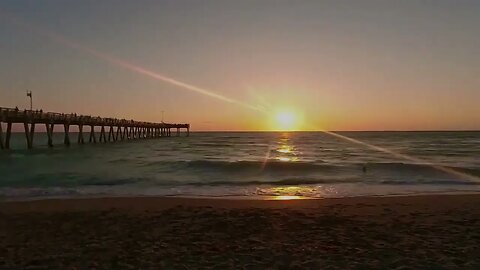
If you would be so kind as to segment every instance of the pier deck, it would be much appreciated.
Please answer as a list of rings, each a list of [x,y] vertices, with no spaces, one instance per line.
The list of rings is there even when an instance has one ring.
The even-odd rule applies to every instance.
[[[70,137],[70,126],[78,126],[78,131],[77,144],[85,144],[84,127],[88,127],[88,142],[93,143],[97,143],[96,127],[100,127],[98,142],[104,143],[140,139],[153,138],[170,137],[172,129],[176,129],[176,135],[180,136],[181,130],[184,129],[187,137],[189,134],[190,124],[158,123],[146,122],[122,119],[96,117],[85,115],[69,114],[59,113],[28,110],[22,110],[0,107],[0,149],[9,149],[13,124],[22,124],[24,128],[27,148],[32,149],[36,125],[45,125],[47,136],[47,145],[53,148],[52,136],[55,125],[59,125],[63,127],[64,135],[64,145],[69,146],[71,142]],[[6,128],[5,137],[2,127],[2,123],[6,123]]]

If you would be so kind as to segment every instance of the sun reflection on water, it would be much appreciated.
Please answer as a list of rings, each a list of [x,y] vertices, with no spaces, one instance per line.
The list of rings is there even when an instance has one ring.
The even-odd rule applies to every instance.
[[[296,157],[277,157],[276,159],[283,162],[292,162],[300,160]]]
[[[279,196],[274,196],[270,199],[277,200],[295,200],[306,199],[308,198],[300,196],[294,195],[281,195]]]
[[[300,160],[298,156],[300,154],[299,152],[293,144],[291,144],[288,133],[283,133],[282,136],[277,143],[279,145],[278,146],[275,150],[276,154],[275,159],[284,162],[293,162],[298,161]]]
[[[292,153],[293,149],[293,147],[286,145],[284,145],[282,146],[276,150],[277,152],[282,153],[289,154],[287,153]]]
[[[257,195],[266,196],[267,199],[278,200],[292,200],[305,199],[309,198],[318,197],[319,193],[315,187],[297,186],[277,186],[275,187],[269,187],[261,188],[257,189]]]

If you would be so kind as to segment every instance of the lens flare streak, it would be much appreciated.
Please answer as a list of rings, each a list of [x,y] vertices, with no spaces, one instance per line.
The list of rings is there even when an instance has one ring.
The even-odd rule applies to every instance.
[[[265,110],[260,107],[255,106],[221,95],[209,90],[163,75],[148,69],[131,63],[127,61],[97,50],[91,48],[75,42],[60,35],[32,25],[11,15],[0,11],[0,15],[8,19],[12,23],[23,28],[42,36],[45,36],[58,43],[73,49],[87,53],[97,58],[118,66],[129,70],[175,86],[177,86],[187,90],[195,92],[217,99],[230,103],[236,104],[256,111],[264,112]]]
[[[392,155],[394,157],[426,165],[438,170],[461,178],[467,180],[475,182],[480,182],[480,178],[466,173],[460,172],[456,170],[443,166],[418,158],[399,153],[393,151],[385,148],[374,145],[352,138],[333,132],[322,130],[322,132],[349,142],[356,144],[385,153]]]

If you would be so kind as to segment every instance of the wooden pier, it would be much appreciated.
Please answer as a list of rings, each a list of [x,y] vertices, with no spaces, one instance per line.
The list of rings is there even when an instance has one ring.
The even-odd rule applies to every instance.
[[[24,128],[27,148],[32,149],[36,125],[45,125],[47,136],[46,146],[53,147],[53,132],[55,125],[63,126],[64,135],[64,143],[67,147],[71,144],[70,129],[71,126],[78,126],[78,131],[77,144],[84,144],[86,140],[84,135],[88,136],[88,143],[97,143],[97,132],[95,132],[96,126],[100,128],[98,142],[102,143],[142,139],[168,137],[172,135],[172,129],[174,129],[176,136],[180,136],[181,130],[184,129],[187,137],[189,134],[190,124],[185,124],[157,123],[136,121],[132,120],[109,118],[95,117],[83,115],[58,113],[38,111],[13,109],[0,107],[0,149],[10,149],[10,142],[13,124],[22,124]],[[2,127],[2,123],[6,123],[6,128],[5,137]],[[83,129],[88,127],[88,133]]]

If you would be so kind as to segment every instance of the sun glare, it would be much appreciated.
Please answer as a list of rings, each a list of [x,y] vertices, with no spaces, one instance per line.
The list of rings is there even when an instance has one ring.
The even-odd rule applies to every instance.
[[[298,118],[296,114],[290,111],[280,111],[282,112],[278,112],[275,116],[275,128],[279,130],[284,130],[288,131],[290,130],[294,130],[298,128]]]

